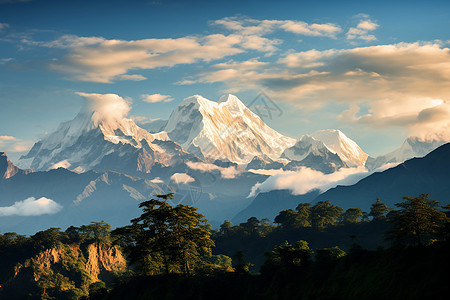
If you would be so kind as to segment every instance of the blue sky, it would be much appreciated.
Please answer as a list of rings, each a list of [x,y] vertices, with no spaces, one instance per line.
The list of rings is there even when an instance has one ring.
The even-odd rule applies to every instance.
[[[84,101],[76,92],[117,94],[129,101],[132,107],[130,114],[138,122],[148,122],[158,118],[167,119],[175,106],[185,98],[197,93],[215,101],[225,93],[233,93],[248,105],[263,89],[283,111],[282,116],[266,120],[269,125],[286,135],[297,137],[320,129],[339,128],[371,155],[382,154],[399,146],[407,135],[415,135],[425,138],[448,138],[450,114],[450,32],[450,4],[446,1],[182,1],[90,1],[0,0],[0,151],[5,151],[15,159],[41,137],[56,128],[59,123],[74,118]]]

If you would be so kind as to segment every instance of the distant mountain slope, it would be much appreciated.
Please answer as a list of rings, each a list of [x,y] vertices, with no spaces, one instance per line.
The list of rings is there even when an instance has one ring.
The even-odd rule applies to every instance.
[[[441,140],[422,140],[416,137],[408,137],[404,142],[401,147],[387,154],[378,156],[374,158],[370,157],[367,160],[365,165],[369,170],[373,170],[378,168],[387,163],[398,163],[403,162],[411,158],[418,157],[422,157],[426,155],[440,146],[446,143],[445,141]]]
[[[164,184],[133,177],[123,174],[109,171],[104,173],[99,173],[91,171],[80,174],[63,168],[53,169],[53,170],[28,173],[19,171],[15,175],[8,178],[0,178],[0,232],[15,231],[19,233],[31,234],[50,227],[58,227],[65,228],[71,225],[77,225],[88,224],[92,221],[104,220],[115,226],[120,226],[128,224],[130,219],[139,215],[140,211],[138,207],[139,202],[161,193],[169,192],[170,188]],[[52,200],[63,207],[56,214],[29,215],[18,215],[8,208],[31,197],[37,199],[44,197]],[[0,163],[0,168],[4,165]]]
[[[209,158],[227,160],[238,163],[249,163],[254,156],[266,155],[272,159],[277,159],[286,148],[291,146],[295,143],[294,139],[282,135],[268,126],[255,114],[246,107],[236,96],[228,95],[221,98],[220,102],[211,101],[198,95],[186,99],[172,112],[165,129],[171,139],[182,145],[188,152],[201,155]]]
[[[393,208],[395,203],[401,202],[403,196],[416,196],[423,193],[429,193],[432,198],[446,204],[450,203],[450,144],[445,144],[422,158],[417,158],[411,159],[395,167],[379,173],[375,173],[361,180],[357,183],[351,186],[341,186],[331,189],[317,197],[314,201],[330,200],[333,203],[344,208],[358,207],[368,211],[371,204],[379,197],[384,203]]]
[[[219,225],[224,219],[229,218],[247,206],[251,200],[245,198],[251,186],[265,180],[267,176],[247,172],[239,173],[245,170],[235,170],[236,165],[231,163],[214,162],[222,168],[208,172],[181,166],[176,166],[161,169],[160,173],[166,173],[167,180],[155,179],[145,179],[111,171],[102,172],[92,171],[79,173],[62,168],[30,173],[25,172],[10,163],[12,167],[17,168],[17,173],[7,178],[0,178],[0,232],[14,231],[23,234],[33,234],[37,231],[53,227],[65,228],[71,225],[77,226],[95,221],[103,220],[109,223],[114,227],[127,225],[131,219],[140,215],[141,211],[138,207],[140,202],[150,199],[156,195],[172,192],[176,193],[173,205],[181,203],[197,207],[202,214],[206,215],[210,222],[215,225]],[[13,212],[18,205],[23,207],[23,201],[32,197],[36,199],[44,197],[53,201],[62,206],[61,210],[53,214],[30,215],[24,216]],[[189,181],[185,183],[170,179],[174,172],[185,174]],[[221,174],[225,170],[231,171],[235,177],[223,178]],[[1,170],[8,160],[6,154],[4,159],[0,161]]]

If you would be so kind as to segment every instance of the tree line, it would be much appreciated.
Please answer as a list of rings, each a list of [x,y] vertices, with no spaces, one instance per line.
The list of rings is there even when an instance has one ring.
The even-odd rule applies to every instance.
[[[449,239],[449,220],[447,215],[450,205],[440,207],[438,201],[431,200],[428,194],[423,194],[416,197],[404,197],[402,202],[396,204],[396,209],[388,208],[380,199],[376,199],[368,213],[358,208],[351,208],[344,210],[328,201],[321,201],[313,205],[309,203],[300,203],[295,210],[290,209],[282,211],[278,214],[273,223],[267,219],[259,220],[253,217],[237,226],[226,220],[218,229],[212,229],[203,215],[198,212],[197,208],[181,204],[173,206],[168,202],[173,198],[174,194],[165,194],[139,204],[143,214],[130,221],[130,225],[119,227],[111,231],[111,226],[103,221],[77,227],[72,226],[63,231],[59,228],[51,228],[27,237],[13,233],[0,234],[0,283],[6,282],[10,278],[16,264],[44,250],[73,244],[84,245],[91,243],[103,243],[117,245],[127,258],[128,271],[119,276],[123,280],[133,281],[138,277],[148,278],[158,276],[181,276],[185,278],[195,278],[216,277],[229,278],[230,274],[249,274],[252,266],[252,254],[236,248],[234,253],[220,253],[220,249],[225,249],[224,244],[233,243],[238,247],[246,243],[252,246],[254,251],[264,252],[265,259],[259,270],[265,281],[273,275],[297,274],[299,270],[315,272],[318,267],[330,266],[351,254],[351,262],[362,253],[363,248],[355,241],[352,247],[345,251],[336,245],[319,248],[311,248],[308,238],[296,238],[291,241],[281,241],[265,251],[258,243],[276,236],[288,236],[291,232],[303,234],[308,230],[314,235],[326,234],[334,229],[370,225],[374,228],[380,224],[389,224],[386,237],[390,239],[394,247],[416,246],[421,247]],[[91,287],[96,294],[108,295],[105,285],[101,286],[101,292],[95,291],[96,284]]]

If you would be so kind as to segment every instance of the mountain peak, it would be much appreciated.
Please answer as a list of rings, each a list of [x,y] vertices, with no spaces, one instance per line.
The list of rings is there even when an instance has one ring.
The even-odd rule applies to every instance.
[[[31,172],[31,170],[23,170],[14,165],[9,159],[6,153],[4,152],[0,152],[0,179],[6,179],[10,178],[19,173],[26,174]]]
[[[137,153],[139,149],[146,148],[147,156],[152,156],[151,165],[154,163],[153,159],[161,161],[164,165],[169,163],[170,157],[168,149],[164,149],[168,144],[158,144],[157,140],[171,142],[165,131],[153,135],[136,125],[133,120],[126,118],[129,108],[128,103],[118,95],[110,94],[93,94],[77,93],[85,99],[85,103],[73,120],[61,123],[55,131],[34,145],[28,154],[21,158],[25,166],[25,159],[29,163],[31,168],[38,170],[46,170],[56,168],[60,166],[74,170],[89,170],[104,162],[104,157],[117,156],[128,159]],[[112,144],[117,145],[116,152]]]
[[[277,159],[284,149],[293,145],[295,140],[280,134],[268,126],[255,114],[248,109],[236,96],[229,94],[220,98],[219,102],[212,101],[198,95],[187,98],[173,111],[165,128],[170,138],[179,143],[189,152],[193,152],[216,159],[223,159],[238,163],[247,163],[255,156],[265,154],[273,159]]]
[[[339,155],[340,158],[348,165],[352,167],[360,166],[364,166],[368,156],[354,141],[347,137],[344,133],[337,129],[329,129],[325,130],[321,130],[314,132],[311,136],[318,140],[322,142],[332,151]]]
[[[412,136],[408,136],[405,140],[401,146],[393,151],[383,155],[380,155],[374,158],[370,157],[367,161],[366,166],[370,170],[378,168],[387,163],[397,163],[402,162],[414,157],[422,157],[426,155],[440,146],[446,143],[446,141],[439,139],[423,139],[418,137]]]

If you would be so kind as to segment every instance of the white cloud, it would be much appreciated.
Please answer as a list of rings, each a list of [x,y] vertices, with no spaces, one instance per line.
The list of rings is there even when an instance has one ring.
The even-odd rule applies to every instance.
[[[120,75],[115,77],[114,79],[121,80],[141,81],[146,80],[147,78],[141,75],[137,74],[130,75],[126,74],[122,75]]]
[[[131,116],[131,118],[135,123],[143,125],[148,124],[161,120],[160,118],[151,118],[144,116]]]
[[[139,74],[128,74],[132,71],[145,70],[174,66],[181,64],[191,64],[199,62],[207,62],[250,51],[257,51],[270,55],[279,50],[278,46],[283,42],[274,36],[269,37],[265,36],[277,30],[300,35],[328,37],[334,38],[342,30],[338,25],[330,23],[309,23],[293,20],[258,20],[247,18],[232,17],[219,20],[212,23],[233,31],[227,35],[222,34],[196,35],[174,38],[154,38],[134,40],[107,39],[103,37],[82,37],[74,35],[64,35],[53,41],[36,41],[28,36],[21,39],[21,43],[31,46],[55,48],[61,49],[65,54],[60,58],[54,59],[48,64],[53,70],[68,74],[75,80],[104,83],[111,83],[118,80],[129,80],[138,81],[148,79],[144,76]]]
[[[262,184],[258,184],[257,189],[261,192],[265,192],[273,190],[277,190],[286,189],[291,191],[295,195],[299,195],[304,194],[316,189],[320,190],[322,192],[338,185],[349,185],[355,183],[369,174],[365,168],[343,168],[336,172],[331,174],[327,174],[305,167],[300,167],[298,171],[285,171],[276,175],[272,176],[265,180]],[[252,188],[252,195],[256,193],[255,189]]]
[[[296,34],[308,36],[319,36],[332,37],[334,38],[337,33],[341,32],[340,26],[330,23],[321,23],[323,24],[315,23],[309,24],[303,21],[287,20],[258,20],[245,17],[228,17],[214,21],[214,24],[222,26],[230,30],[232,30],[248,36],[260,36],[269,34],[276,30],[280,30]]]
[[[50,169],[53,169],[64,168],[68,169],[71,165],[67,160],[62,160],[64,161],[61,161],[53,165],[52,165]]]
[[[358,25],[355,27],[350,27],[346,35],[347,39],[352,40],[358,39],[366,41],[372,41],[376,40],[376,38],[373,34],[369,33],[375,30],[380,26],[377,23],[369,19],[367,15],[362,15],[363,19],[359,21]]]
[[[76,93],[85,99],[85,104],[83,109],[87,112],[93,112],[93,120],[97,122],[101,120],[121,120],[126,117],[129,112],[131,108],[127,101],[123,98],[115,94],[105,94],[87,93],[78,92]]]
[[[230,62],[217,64],[197,76],[186,78],[190,82],[212,83],[221,82],[236,92],[247,90],[266,90],[278,101],[287,102],[305,111],[318,110],[326,107],[330,104],[343,107],[339,119],[342,123],[354,123],[378,129],[382,126],[399,126],[409,130],[414,134],[419,134],[420,128],[443,134],[445,128],[450,128],[450,118],[447,118],[450,87],[450,49],[439,42],[416,42],[353,48],[347,49],[313,50],[289,53],[284,57],[275,62],[266,62],[254,59],[244,62]]]
[[[29,150],[33,143],[34,142],[19,139],[12,136],[0,136],[0,146],[3,150],[4,152],[11,153],[17,153],[24,152]]]
[[[158,184],[160,183],[164,183],[164,181],[159,178],[161,177],[157,177],[151,180],[150,181],[150,182]]]
[[[185,184],[196,181],[196,180],[187,174],[185,173],[175,173],[169,178],[177,184]]]
[[[272,176],[282,174],[285,172],[284,170],[280,168],[281,169],[250,169],[247,171],[251,172],[255,174],[263,175],[267,175]]]
[[[64,35],[56,40],[47,42],[32,42],[36,45],[52,48],[76,48],[96,45],[102,43],[106,41],[103,37],[79,37],[75,35]]]
[[[330,23],[320,24],[307,24],[306,22],[296,21],[286,21],[279,27],[288,32],[291,32],[297,34],[309,36],[323,36],[330,37],[334,38],[341,30],[341,29],[338,25]]]
[[[105,83],[110,83],[116,80],[145,80],[144,76],[136,74],[126,74],[131,70],[138,70],[153,69],[163,67],[170,67],[180,64],[190,64],[201,61],[209,61],[244,52],[243,48],[250,48],[255,47],[255,43],[240,35],[231,35],[214,34],[203,37],[191,36],[173,39],[148,39],[125,41],[127,40],[109,40],[99,37],[64,36],[57,40],[49,42],[32,42],[32,45],[65,49],[69,52],[62,58],[51,62],[51,69],[70,74],[77,80]]]
[[[374,173],[381,172],[398,165],[400,163],[389,163],[369,172],[365,167],[351,168],[343,168],[331,174],[327,174],[305,167],[301,167],[296,171],[271,170],[275,172],[272,173],[266,173],[266,175],[272,175],[262,183],[258,183],[253,186],[248,196],[249,198],[255,196],[260,192],[267,192],[273,190],[278,190],[285,189],[290,190],[293,195],[300,195],[305,194],[314,190],[319,190],[320,192],[324,192],[339,185],[343,185],[346,186],[355,184],[364,178]],[[263,170],[253,170],[258,172]]]
[[[196,162],[190,162],[190,161],[186,163],[188,167],[194,170],[198,170],[202,172],[204,172],[219,171],[222,178],[227,179],[233,179],[240,175],[243,171],[238,169],[234,166],[230,166],[225,168],[210,163]]]
[[[251,198],[257,196],[258,192],[259,192],[259,188],[261,185],[262,184],[258,182],[253,186],[252,186],[251,190],[248,196],[247,197],[247,198]]]
[[[58,212],[62,209],[62,206],[56,202],[48,198],[42,197],[36,200],[33,196],[22,201],[17,201],[11,206],[4,207],[0,207],[0,216],[11,216],[15,215],[20,216],[35,216],[47,214],[54,214]]]
[[[17,139],[15,137],[11,136],[0,136],[0,143],[3,142],[16,141]]]
[[[5,64],[13,61],[15,59],[13,58],[3,58],[1,59],[0,60],[0,64]]]
[[[153,94],[143,94],[142,96],[141,94],[141,99],[145,102],[150,103],[165,102],[169,102],[175,99],[169,95]]]

